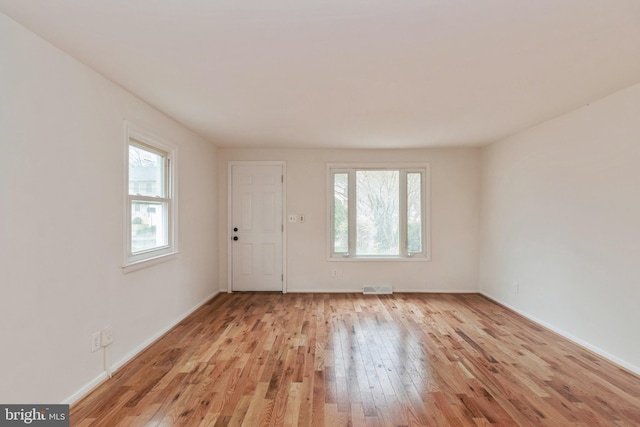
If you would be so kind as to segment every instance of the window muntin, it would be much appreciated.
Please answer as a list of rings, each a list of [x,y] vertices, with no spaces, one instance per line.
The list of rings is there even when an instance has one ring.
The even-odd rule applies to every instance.
[[[330,192],[329,226],[330,257],[334,259],[398,259],[414,257],[428,260],[427,245],[428,230],[427,223],[428,216],[426,211],[427,193],[428,165],[406,167],[354,165],[333,165],[328,165]]]
[[[153,136],[127,127],[127,210],[125,272],[129,266],[153,259],[176,253],[175,207],[174,180],[174,170],[172,161],[175,156],[175,148],[159,142]]]

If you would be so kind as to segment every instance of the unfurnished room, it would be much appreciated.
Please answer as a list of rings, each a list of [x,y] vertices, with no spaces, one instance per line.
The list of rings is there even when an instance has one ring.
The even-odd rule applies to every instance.
[[[0,0],[0,426],[247,426],[640,426],[640,0],[335,1],[71,0]]]

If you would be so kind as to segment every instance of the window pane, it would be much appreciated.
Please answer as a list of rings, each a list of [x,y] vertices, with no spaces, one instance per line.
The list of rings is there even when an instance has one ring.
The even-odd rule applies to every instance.
[[[356,251],[357,255],[399,255],[399,170],[380,170],[378,171],[356,171],[356,206],[357,238]]]
[[[348,253],[349,248],[348,245],[348,173],[336,173],[334,176],[334,197],[333,214],[334,222],[333,226],[334,240],[334,253]]]
[[[139,195],[157,197],[165,197],[164,180],[164,156],[141,148],[133,145],[129,145],[129,195]]]
[[[154,203],[148,202],[132,201],[131,238],[131,249],[132,253],[148,250],[168,245],[167,230],[167,203]]]
[[[421,187],[422,173],[407,173],[407,247],[409,253],[422,253],[422,212]]]

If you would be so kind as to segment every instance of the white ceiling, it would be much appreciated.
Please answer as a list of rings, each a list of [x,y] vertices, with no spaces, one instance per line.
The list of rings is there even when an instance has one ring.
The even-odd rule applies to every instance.
[[[640,0],[222,0],[0,0],[0,11],[219,146],[399,148],[408,147],[483,145],[595,100],[640,81]]]

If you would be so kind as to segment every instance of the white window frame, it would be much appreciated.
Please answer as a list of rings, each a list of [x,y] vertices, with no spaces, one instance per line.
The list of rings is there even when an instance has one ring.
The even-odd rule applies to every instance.
[[[430,163],[327,163],[327,243],[328,261],[431,261],[430,245],[431,241],[430,224]],[[400,255],[375,256],[367,255],[356,255],[356,196],[355,173],[361,170],[381,171],[386,170],[396,170],[400,171],[399,201],[400,205],[399,219],[400,245]],[[407,252],[407,198],[406,173],[422,173],[421,187],[422,217],[422,249],[421,253]],[[349,175],[348,200],[348,243],[349,249],[347,253],[336,253],[334,243],[334,174],[345,174]]]
[[[178,204],[177,191],[177,145],[162,138],[129,122],[125,122],[125,177],[124,181],[125,193],[125,246],[124,250],[125,256],[123,268],[124,273],[134,271],[173,259],[178,255],[177,208]],[[132,201],[142,201],[167,203],[167,211],[165,227],[167,228],[167,245],[143,251],[132,253]],[[164,183],[166,190],[165,195],[161,197],[134,195],[129,195],[129,148],[132,144],[145,150],[162,155],[165,159]]]

